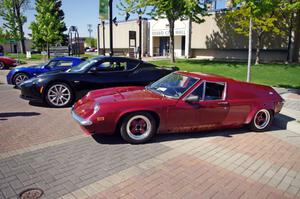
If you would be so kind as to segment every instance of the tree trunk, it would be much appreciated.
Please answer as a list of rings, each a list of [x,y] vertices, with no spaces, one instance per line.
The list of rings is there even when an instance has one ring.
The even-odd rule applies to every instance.
[[[18,29],[20,37],[20,39],[19,37],[20,41],[21,53],[25,54],[26,52],[25,39],[24,37],[23,24],[20,11],[20,6],[16,4],[15,3],[15,8],[17,20]]]
[[[248,40],[249,45],[248,50],[248,59],[247,74],[247,82],[250,82],[251,80],[251,67],[252,51],[252,25],[253,27],[252,20],[252,16],[251,14],[249,21],[249,42]]]
[[[299,62],[300,56],[300,51],[299,53],[300,47],[300,9],[297,10],[296,19],[296,24],[294,30],[294,43],[292,55],[292,61],[295,62]]]
[[[262,34],[264,33],[260,32],[259,31],[257,40],[256,45],[256,50],[255,65],[261,64],[260,63],[260,50],[261,46]]]
[[[294,15],[292,12],[290,16],[289,29],[288,41],[287,54],[287,58],[286,62],[289,63],[293,62],[292,61],[292,54],[293,50],[292,52],[293,48],[292,41],[293,37],[292,39],[293,35],[292,37],[293,31],[293,21]]]
[[[174,46],[174,29],[175,21],[172,19],[168,19],[169,23],[170,40],[170,44],[169,48],[171,61],[173,63],[175,63],[175,59]]]
[[[47,58],[50,59],[50,49],[49,42],[47,42]]]

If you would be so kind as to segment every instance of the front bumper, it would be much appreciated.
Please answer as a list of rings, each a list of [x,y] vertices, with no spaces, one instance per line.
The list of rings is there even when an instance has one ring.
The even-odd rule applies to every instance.
[[[40,89],[35,86],[37,85],[26,85],[22,84],[20,87],[21,91],[21,95],[20,96],[21,98],[26,100],[39,102],[43,102],[43,95],[40,93],[39,92]]]
[[[73,119],[77,122],[82,126],[90,126],[94,123],[93,122],[87,119],[85,119],[81,117],[76,114],[73,108],[72,108],[71,112]]]

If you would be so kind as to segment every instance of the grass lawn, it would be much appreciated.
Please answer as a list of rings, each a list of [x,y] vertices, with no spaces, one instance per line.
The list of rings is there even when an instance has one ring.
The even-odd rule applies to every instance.
[[[283,64],[261,64],[256,66],[252,65],[252,82],[262,84],[273,86],[281,87],[294,88],[300,88],[300,64],[293,64],[289,65]],[[171,64],[169,60],[163,60],[151,61],[151,63],[161,66],[176,66],[183,70],[194,72],[199,72],[215,74],[233,78],[234,79],[246,81],[247,67],[247,63],[241,63],[221,62],[217,61],[197,60],[189,59],[191,60],[177,60],[175,64]]]

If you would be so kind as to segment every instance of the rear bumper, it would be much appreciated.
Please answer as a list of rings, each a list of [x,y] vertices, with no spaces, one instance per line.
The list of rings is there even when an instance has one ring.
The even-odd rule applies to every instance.
[[[73,107],[71,111],[72,117],[72,118],[82,126],[90,126],[94,123],[93,122],[87,119],[85,119],[79,116],[74,112]]]

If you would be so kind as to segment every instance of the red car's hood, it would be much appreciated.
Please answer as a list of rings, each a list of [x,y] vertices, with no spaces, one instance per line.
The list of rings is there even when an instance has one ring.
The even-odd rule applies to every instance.
[[[92,99],[96,102],[98,102],[102,104],[108,102],[118,101],[145,100],[161,99],[163,97],[159,95],[145,89],[145,87],[134,86],[132,87],[120,87],[104,89],[92,91],[86,96],[90,99]]]
[[[145,89],[145,87],[142,87],[135,86],[131,87],[119,87],[103,89],[91,91],[74,105],[74,109],[77,114],[84,118],[89,116],[92,114],[94,107],[96,103],[102,104],[111,103],[122,101],[124,102],[128,101],[151,100],[160,100],[164,97],[158,94],[157,94]]]

